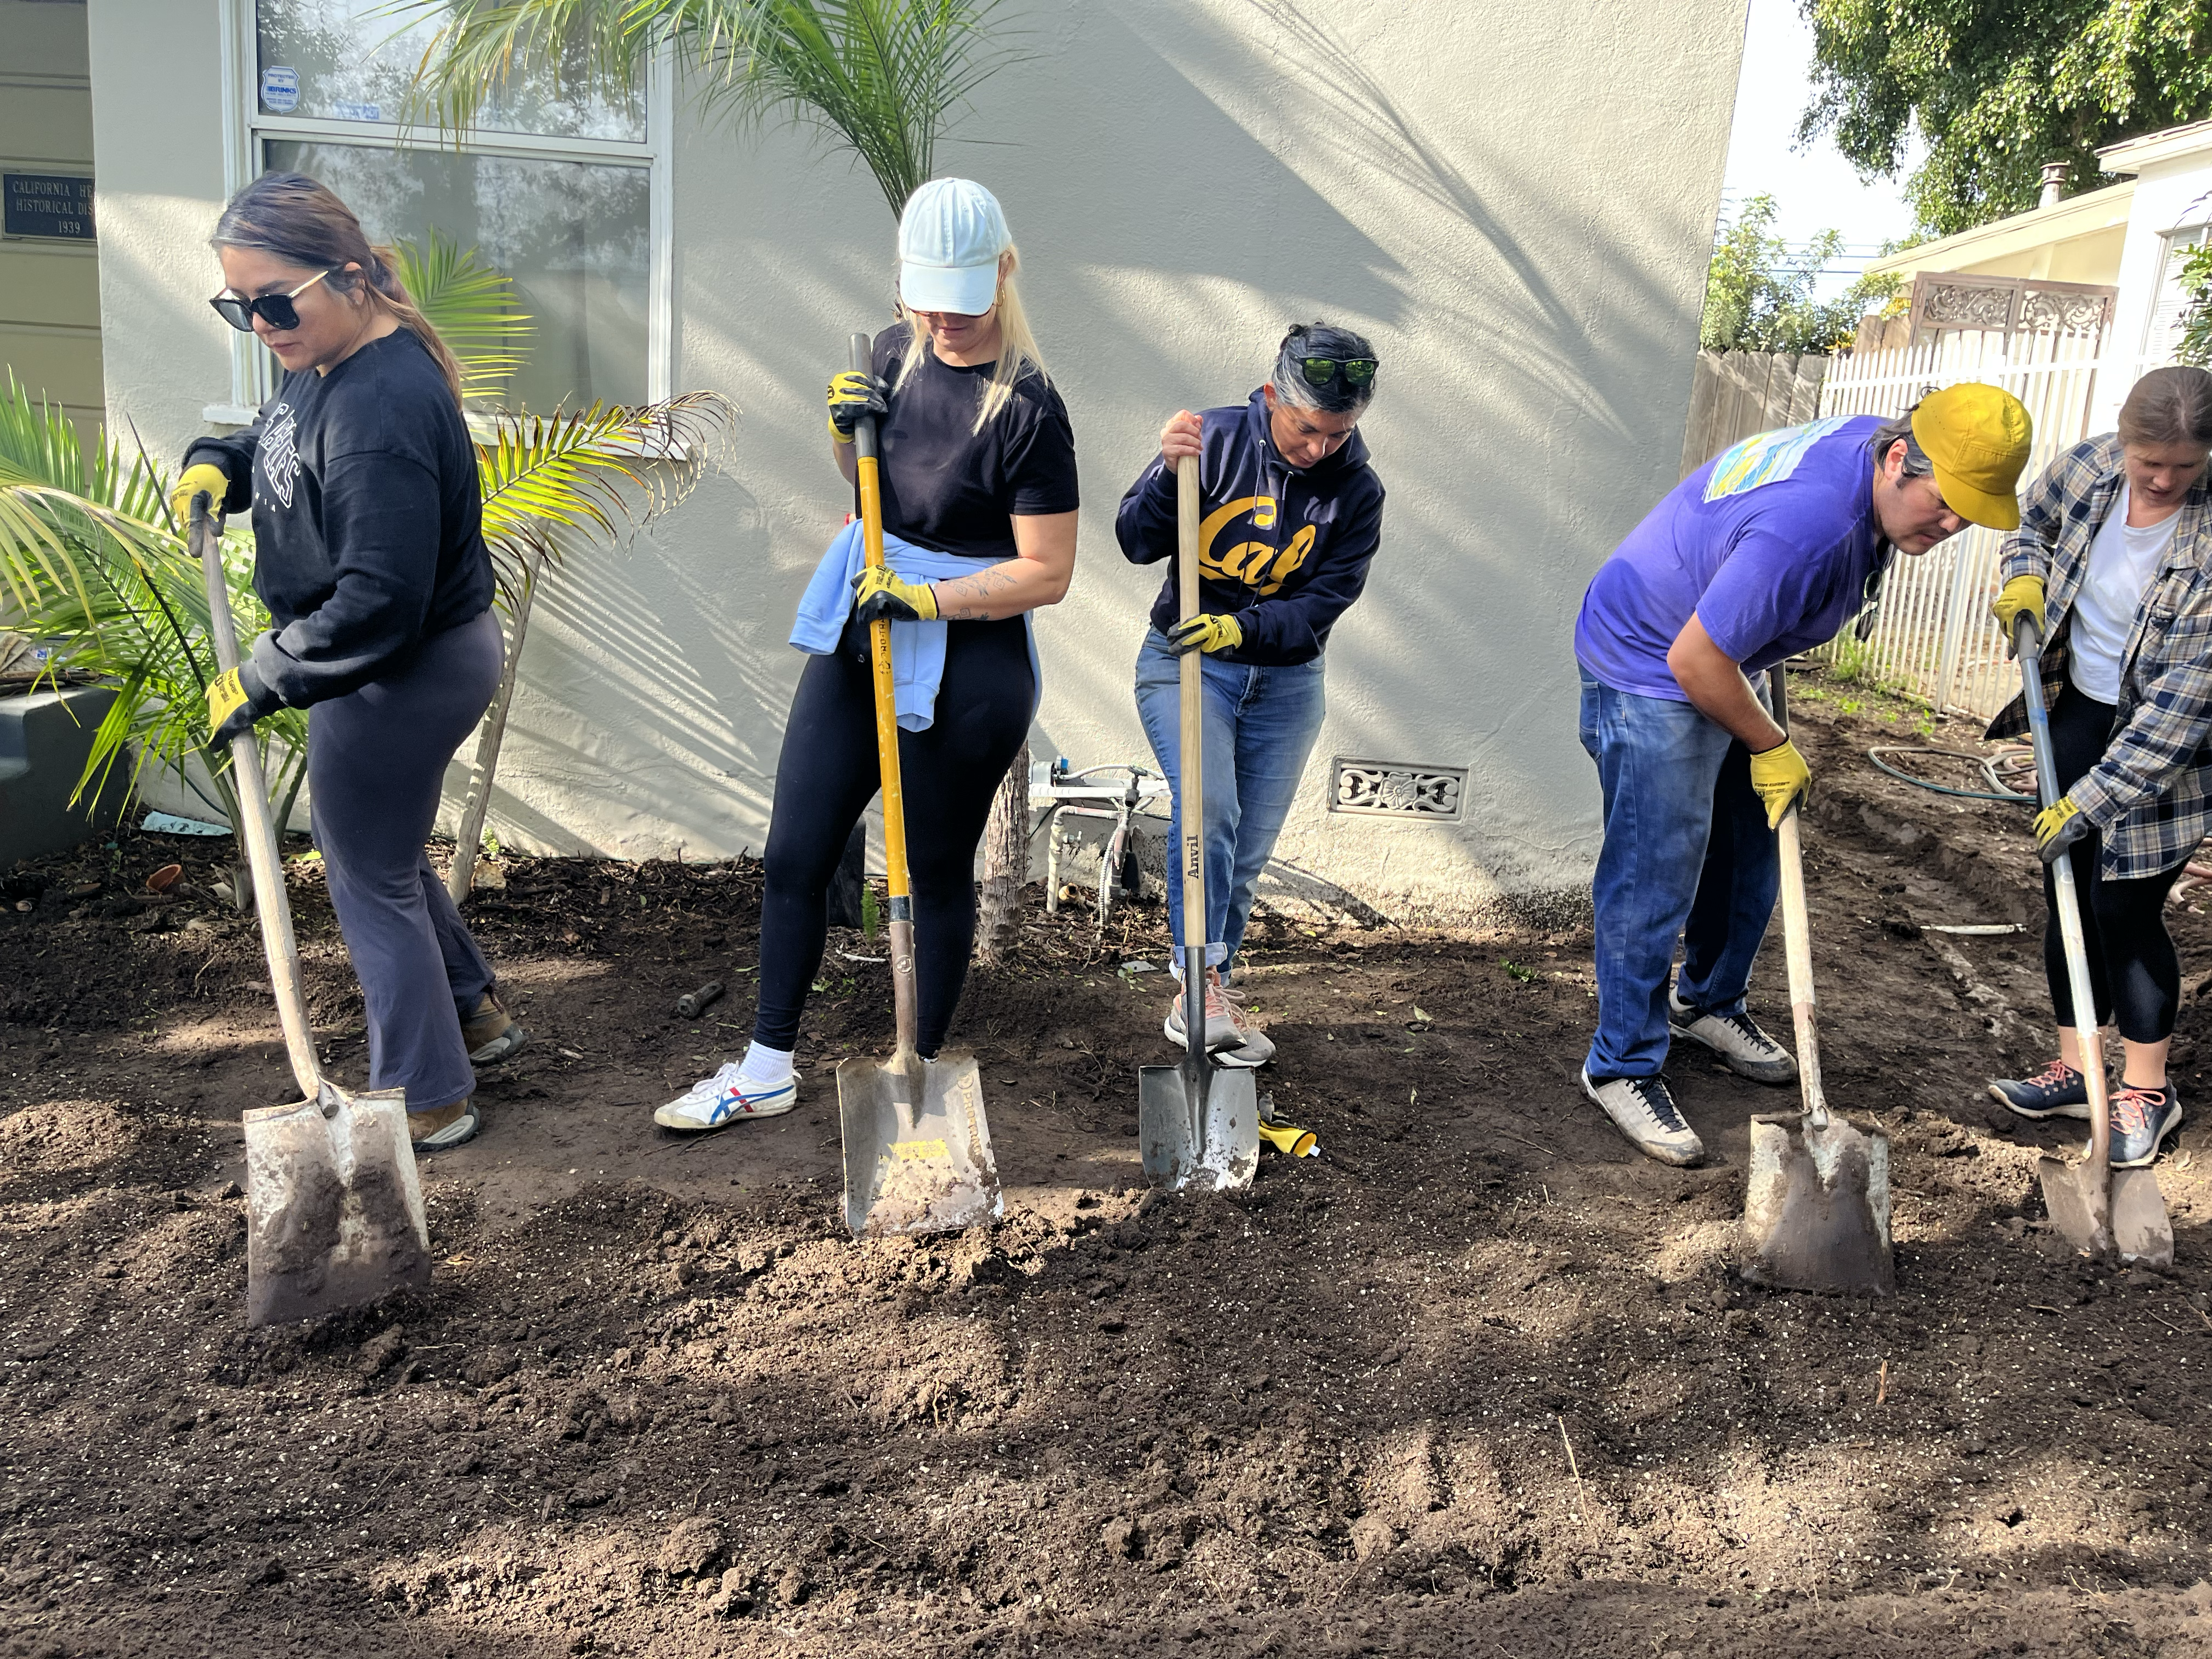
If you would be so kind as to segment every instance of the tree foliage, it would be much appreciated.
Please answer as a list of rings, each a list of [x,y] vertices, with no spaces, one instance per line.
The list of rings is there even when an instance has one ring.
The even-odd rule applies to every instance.
[[[1908,179],[1905,191],[1924,233],[1944,236],[2035,206],[2045,162],[2068,161],[2072,189],[2090,188],[2099,179],[2096,149],[2171,125],[2212,117],[2212,0],[1800,0],[1815,31],[1814,98],[1801,122],[1801,141],[1831,132],[1840,151],[1866,173],[1895,178],[1916,131],[1927,146],[1926,159]]]
[[[933,172],[934,143],[955,110],[1012,55],[990,45],[986,26],[1000,0],[393,0],[388,15],[440,22],[416,75],[416,94],[422,110],[448,128],[466,128],[510,77],[534,71],[619,97],[629,97],[649,57],[669,48],[706,107],[744,125],[778,118],[813,129],[866,164],[895,215]]]
[[[1896,295],[1902,281],[1895,276],[1864,276],[1838,298],[1824,302],[1815,297],[1820,274],[1842,246],[1840,231],[1822,230],[1800,252],[1771,233],[1778,207],[1772,196],[1749,198],[1734,223],[1723,226],[1710,265],[1699,343],[1705,349],[1795,352],[1838,350],[1850,345],[1863,315]]]
[[[2179,275],[2186,308],[2182,316],[2182,334],[2174,349],[2175,361],[2181,364],[2212,368],[2212,242],[2196,248]]]

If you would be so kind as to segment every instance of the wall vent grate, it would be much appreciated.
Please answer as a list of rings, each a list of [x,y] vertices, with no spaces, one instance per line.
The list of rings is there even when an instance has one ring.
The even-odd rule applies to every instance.
[[[1333,812],[1435,822],[1456,822],[1462,818],[1467,769],[1336,757],[1333,763],[1333,779],[1329,810]]]

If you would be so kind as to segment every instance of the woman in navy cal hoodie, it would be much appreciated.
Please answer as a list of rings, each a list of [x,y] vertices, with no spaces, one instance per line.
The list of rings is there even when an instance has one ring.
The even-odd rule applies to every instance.
[[[1294,326],[1280,343],[1271,380],[1242,404],[1176,414],[1162,430],[1160,452],[1127,492],[1117,514],[1117,536],[1126,556],[1139,565],[1172,558],[1177,544],[1176,465],[1185,455],[1199,458],[1201,504],[1200,615],[1180,620],[1174,574],[1163,585],[1136,666],[1136,700],[1152,749],[1173,789],[1176,823],[1182,812],[1178,759],[1180,656],[1203,652],[1207,1044],[1221,1064],[1258,1066],[1274,1048],[1222,988],[1219,969],[1237,953],[1249,921],[1258,877],[1284,824],[1324,714],[1324,652],[1332,625],[1360,595],[1379,538],[1384,493],[1356,427],[1373,397],[1377,363],[1371,344],[1359,335],[1320,323]],[[1170,933],[1182,939],[1181,873],[1170,860]],[[1180,998],[1163,1027],[1172,1044],[1185,1045]]]

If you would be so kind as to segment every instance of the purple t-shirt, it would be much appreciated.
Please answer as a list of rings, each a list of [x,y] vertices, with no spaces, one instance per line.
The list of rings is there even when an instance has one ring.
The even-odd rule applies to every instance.
[[[1881,542],[1872,509],[1872,459],[1868,447],[1877,416],[1836,417],[1752,437],[1732,447],[1680,483],[1617,548],[1589,585],[1574,634],[1577,659],[1597,680],[1620,691],[1674,701],[1687,701],[1667,665],[1668,651],[1694,611],[1719,650],[1752,673],[1832,639],[1863,605],[1866,584],[1878,567]]]

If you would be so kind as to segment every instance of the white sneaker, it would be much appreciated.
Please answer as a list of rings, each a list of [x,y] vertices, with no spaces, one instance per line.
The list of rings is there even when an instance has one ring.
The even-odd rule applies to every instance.
[[[1246,994],[1224,987],[1222,993],[1224,1006],[1241,1039],[1237,1047],[1220,1051],[1215,1057],[1221,1066],[1254,1069],[1268,1062],[1275,1054],[1275,1045],[1253,1021],[1243,1005]]]
[[[1695,1165],[1705,1156],[1702,1142],[1682,1117],[1664,1081],[1657,1077],[1614,1079],[1601,1084],[1594,1083],[1585,1066],[1580,1076],[1585,1095],[1600,1105],[1616,1127],[1641,1152],[1660,1162],[1678,1166]]]
[[[795,1104],[797,1073],[775,1085],[762,1085],[740,1078],[740,1063],[733,1060],[654,1112],[654,1123],[668,1129],[693,1133],[717,1129],[745,1119],[773,1116],[789,1112]]]
[[[1729,1068],[1752,1080],[1773,1085],[1796,1081],[1798,1069],[1794,1056],[1742,1012],[1723,1014],[1703,1012],[1681,1000],[1671,987],[1668,993],[1669,1028],[1673,1034],[1696,1041],[1720,1055]]]
[[[1205,997],[1206,1023],[1205,1044],[1208,1053],[1240,1048],[1248,1035],[1233,1015],[1220,983],[1217,969],[1208,968]],[[1180,984],[1163,1027],[1164,1037],[1179,1049],[1188,1047],[1184,1020],[1184,1000]]]

